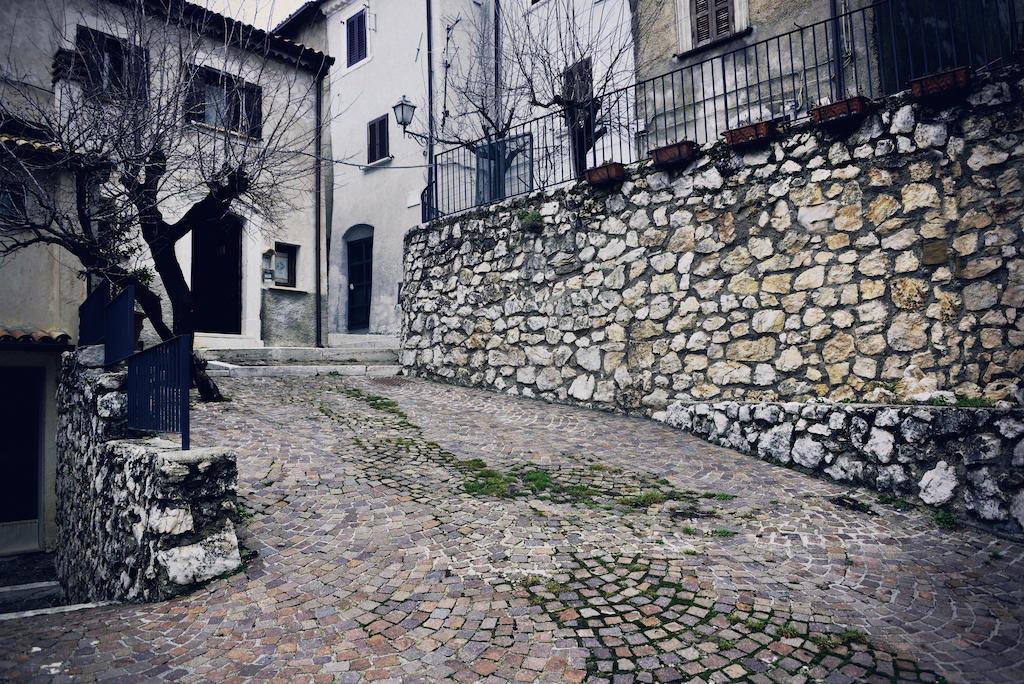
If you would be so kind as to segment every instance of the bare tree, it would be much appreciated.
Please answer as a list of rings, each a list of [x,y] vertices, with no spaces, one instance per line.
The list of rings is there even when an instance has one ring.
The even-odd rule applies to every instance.
[[[535,119],[558,112],[558,119],[549,118],[541,135],[550,138],[542,143],[531,142],[532,152],[541,156],[530,160],[532,174],[562,162],[542,157],[563,156],[568,147],[574,176],[580,175],[587,164],[587,155],[612,124],[620,124],[636,112],[626,88],[636,80],[634,35],[644,35],[644,23],[657,20],[653,13],[634,17],[633,0],[610,0],[602,3],[580,0],[552,0],[536,5],[527,0],[500,0],[487,8],[447,17],[437,142],[469,148],[480,161],[489,165],[487,196],[494,198],[505,196],[504,177],[525,149],[514,141],[519,133],[540,128]]]
[[[191,233],[221,230],[229,213],[258,218],[265,231],[279,226],[302,192],[310,192],[316,159],[313,110],[318,77],[330,62],[312,63],[308,52],[182,0],[94,0],[90,3],[48,0],[49,18],[60,47],[53,61],[53,90],[39,87],[38,65],[19,65],[19,56],[9,50],[0,79],[0,130],[13,134],[0,140],[0,178],[21,189],[21,197],[0,214],[0,259],[35,244],[55,245],[76,257],[85,273],[118,286],[134,285],[139,303],[160,338],[195,332],[195,301],[174,249],[177,242]],[[196,356],[193,371],[201,396],[208,401],[221,397]],[[172,321],[165,323],[160,295],[169,301]]]

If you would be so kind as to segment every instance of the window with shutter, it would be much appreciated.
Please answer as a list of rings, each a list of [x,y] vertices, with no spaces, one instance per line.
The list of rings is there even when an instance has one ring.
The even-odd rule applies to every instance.
[[[366,11],[362,10],[346,20],[347,56],[347,65],[351,66],[365,59],[367,55],[367,34]]]
[[[388,157],[389,153],[388,119],[387,115],[381,117],[370,122],[368,126],[368,163],[372,163]]]
[[[148,91],[148,52],[143,48],[127,44],[125,40],[80,26],[76,33],[76,46],[77,58],[84,67],[85,85],[92,93],[109,97],[121,97],[144,98]]]
[[[262,90],[260,86],[250,84],[246,84],[244,88],[244,100],[245,122],[249,137],[257,139],[262,138]]]
[[[734,0],[691,0],[691,10],[693,37],[693,47],[697,47],[727,36],[733,33],[735,29],[735,19]]]
[[[262,137],[262,90],[260,86],[248,83],[239,78],[204,67],[195,67],[186,92],[185,118],[213,127],[240,133],[257,139]]]

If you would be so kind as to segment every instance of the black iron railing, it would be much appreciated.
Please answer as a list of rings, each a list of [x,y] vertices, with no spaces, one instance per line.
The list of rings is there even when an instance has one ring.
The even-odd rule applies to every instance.
[[[182,436],[182,450],[190,449],[189,410],[189,390],[190,386],[192,335],[182,335],[128,357],[128,427],[135,429],[153,432],[180,432]]]
[[[958,67],[980,70],[1008,62],[1016,54],[1018,31],[1014,0],[887,0],[731,51],[514,126],[501,137],[484,138],[437,154],[434,193],[426,192],[423,198],[436,197],[437,206],[424,209],[424,218],[442,216],[580,178],[584,170],[609,161],[632,163],[648,157],[652,149],[686,140],[702,144],[719,139],[725,131],[747,124],[772,120],[796,121],[809,117],[812,108],[859,95],[874,99],[906,89],[912,79]]]

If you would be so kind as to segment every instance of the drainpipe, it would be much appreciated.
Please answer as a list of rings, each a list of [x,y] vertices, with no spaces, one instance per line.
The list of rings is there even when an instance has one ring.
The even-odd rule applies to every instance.
[[[323,347],[322,314],[322,250],[321,246],[322,226],[322,151],[323,91],[325,71],[323,65],[316,76],[315,113],[314,155],[315,161],[314,175],[315,179],[315,325],[316,348]]]
[[[435,156],[434,151],[435,129],[434,76],[433,17],[432,0],[425,0],[427,45],[428,93],[428,126],[427,149],[427,185],[430,205],[422,218],[426,218],[428,222],[434,219],[437,206],[437,189],[435,185]]]

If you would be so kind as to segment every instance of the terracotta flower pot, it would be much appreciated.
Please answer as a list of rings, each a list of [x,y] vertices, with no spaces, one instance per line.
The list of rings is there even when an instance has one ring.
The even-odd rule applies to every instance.
[[[951,97],[966,91],[970,84],[971,76],[969,67],[957,67],[959,68],[928,75],[911,81],[911,90],[914,97],[918,99],[927,99]]]
[[[619,184],[625,181],[626,173],[624,165],[618,162],[609,162],[597,167],[586,170],[585,175],[586,180],[592,187],[604,187]]]
[[[813,121],[819,125],[825,126],[855,122],[867,115],[870,107],[870,101],[865,96],[855,96],[837,102],[812,109],[810,113]]]
[[[782,119],[773,119],[773,120],[758,122],[725,131],[724,136],[727,144],[736,148],[761,144],[776,138],[780,134]]]
[[[655,167],[662,168],[673,168],[686,165],[695,159],[697,155],[697,151],[696,144],[692,141],[682,141],[651,150],[651,156]]]

